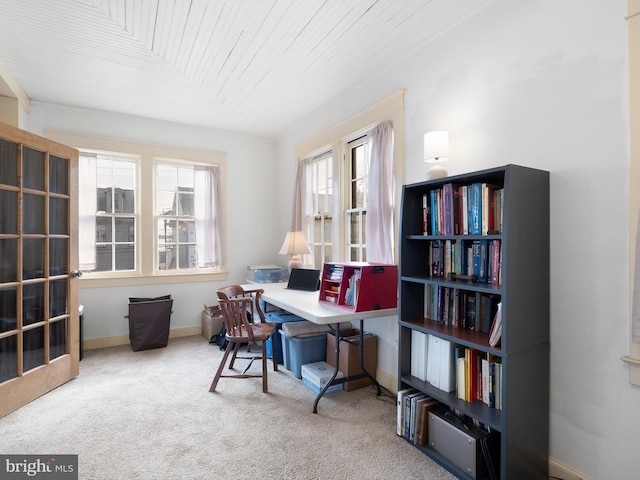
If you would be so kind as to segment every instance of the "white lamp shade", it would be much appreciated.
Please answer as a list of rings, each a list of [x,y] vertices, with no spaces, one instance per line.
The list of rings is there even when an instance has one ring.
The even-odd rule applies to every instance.
[[[424,137],[424,158],[425,162],[435,163],[443,161],[449,160],[449,134],[445,131],[433,131],[425,134]]]
[[[305,236],[302,231],[296,231],[294,232],[287,232],[283,243],[279,253],[283,255],[296,255],[312,253],[309,247]]]

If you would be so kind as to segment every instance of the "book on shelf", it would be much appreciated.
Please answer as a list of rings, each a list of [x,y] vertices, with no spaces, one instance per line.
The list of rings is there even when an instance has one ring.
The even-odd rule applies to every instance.
[[[452,241],[448,239],[444,241],[444,256],[442,270],[442,274],[441,276],[445,277],[452,272],[453,258],[453,254],[454,256]]]
[[[495,315],[500,297],[495,295],[484,294],[480,294],[479,299],[479,304],[478,313],[479,317],[478,322],[478,331],[488,334],[490,333],[490,328]]]
[[[497,232],[495,225],[495,211],[494,207],[495,203],[495,191],[500,187],[487,183],[482,183],[482,234],[484,235]]]
[[[503,200],[504,188],[501,187],[496,189],[493,193],[494,193],[494,204],[493,202],[494,210],[494,227],[496,232],[500,233],[502,232],[503,210]]]
[[[411,412],[416,400],[426,397],[426,394],[419,391],[415,391],[417,392],[409,393],[405,398],[405,406],[404,423],[405,421],[404,430],[404,438],[410,441],[411,437]]]
[[[479,270],[478,281],[482,283],[487,283],[488,279],[488,247],[489,245],[487,240],[480,240],[480,261]]]
[[[422,197],[422,205],[423,235],[429,235],[430,219],[430,200],[428,194],[424,193]]]
[[[496,367],[496,362],[490,362],[488,368],[488,376],[489,374],[488,385],[489,391],[488,398],[489,400],[487,405],[491,408],[496,408],[496,388],[497,390],[496,381],[496,374],[497,376]]]
[[[478,390],[481,389],[481,380],[479,388],[478,384],[479,370],[479,365],[481,361],[481,352],[475,349],[467,348],[466,360],[467,376],[467,393],[466,397],[468,402],[473,402],[481,398],[481,392],[478,398]]]
[[[481,248],[482,240],[473,240],[471,244],[471,248],[472,250],[471,254],[472,258],[472,274],[479,278],[480,277],[481,263]]]
[[[492,408],[502,409],[502,381],[501,374],[502,368],[501,359],[493,354],[487,353],[481,360],[482,384],[482,395],[481,399],[483,403]]]
[[[456,392],[457,398],[462,400],[466,400],[466,393],[467,389],[466,386],[465,357],[466,349],[461,346],[456,346],[455,350],[456,370]]]
[[[455,235],[459,234],[459,223],[458,219],[459,215],[458,210],[458,190],[457,186],[451,183],[446,183],[442,188],[443,216],[443,235]]]
[[[495,347],[499,345],[501,340],[502,326],[502,308],[501,306],[502,302],[498,302],[496,312],[490,329],[489,336],[489,344],[491,347]]]
[[[403,437],[404,437],[405,423],[405,411],[406,413],[405,402],[406,396],[411,393],[416,392],[416,389],[412,388],[406,388],[398,391],[397,398],[397,435]]]
[[[477,400],[482,401],[482,352],[468,347],[456,346],[456,381],[457,389],[456,394],[459,399],[469,402],[473,402]]]
[[[420,395],[412,398],[409,406],[409,410],[408,414],[409,418],[409,437],[406,439],[414,443],[415,443],[417,424],[417,416],[419,405],[425,401],[432,399],[424,393]]]
[[[501,241],[497,239],[494,239],[491,244],[490,258],[491,266],[491,277],[490,282],[494,285],[501,285],[501,264],[502,260]]]
[[[428,340],[428,334],[415,330],[411,330],[411,369],[410,371],[411,375],[421,380],[426,381],[427,358]]]
[[[482,235],[482,183],[474,183],[469,185],[468,196],[469,234],[472,235]]]
[[[429,192],[430,213],[431,215],[430,221],[431,225],[431,235],[439,235],[439,212],[438,197],[437,190],[434,189]]]
[[[437,278],[442,277],[444,274],[445,246],[443,240],[433,240],[430,244],[431,276]]]
[[[463,327],[472,330],[476,330],[477,296],[476,292],[468,292],[465,296],[466,300],[465,305],[466,311]]]
[[[417,445],[424,446],[428,444],[428,412],[442,404],[433,398],[422,403],[418,407],[418,411],[416,423],[416,431],[415,444]]]
[[[350,306],[354,306],[357,304],[357,300],[359,291],[361,275],[361,271],[359,269],[355,269],[352,275],[349,279],[347,288],[345,294],[344,304]]]
[[[465,184],[459,187],[460,217],[461,235],[469,235],[468,206],[468,188]]]
[[[433,386],[447,392],[455,391],[456,387],[453,344],[449,341],[433,335],[429,335],[427,357],[427,382]]]

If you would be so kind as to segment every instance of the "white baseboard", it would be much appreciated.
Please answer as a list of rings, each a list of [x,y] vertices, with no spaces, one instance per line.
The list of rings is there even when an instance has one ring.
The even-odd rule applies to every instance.
[[[552,457],[549,457],[549,477],[564,480],[594,480],[593,477],[587,475],[564,463]]]
[[[385,371],[378,369],[376,371],[376,379],[380,385],[386,389],[394,395],[397,395],[397,385],[398,381],[396,376],[392,375]]]
[[[84,340],[83,345],[84,350],[88,350],[118,346],[123,345],[128,345],[130,342],[128,335],[121,335],[123,336],[103,337],[104,338],[88,339]],[[171,329],[169,334],[169,338],[176,338],[197,335],[201,335],[202,331],[201,326],[194,326],[190,327],[186,327]]]

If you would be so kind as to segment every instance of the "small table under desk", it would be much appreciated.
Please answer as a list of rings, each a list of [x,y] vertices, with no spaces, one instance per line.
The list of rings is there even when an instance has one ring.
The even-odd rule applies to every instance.
[[[266,302],[317,324],[328,325],[336,332],[335,368],[331,378],[317,396],[313,405],[313,413],[317,413],[317,405],[320,399],[331,385],[339,384],[368,376],[376,385],[378,397],[381,393],[380,385],[372,375],[365,369],[363,349],[364,343],[364,331],[363,324],[365,319],[392,316],[397,315],[397,308],[393,308],[353,312],[348,309],[319,301],[319,291],[310,292],[287,289],[285,283],[274,283],[270,284],[252,285],[253,288],[260,287],[265,291],[260,297]],[[336,379],[339,369],[340,335],[340,322],[350,322],[353,321],[360,321],[360,334],[359,355],[360,365],[363,373]]]

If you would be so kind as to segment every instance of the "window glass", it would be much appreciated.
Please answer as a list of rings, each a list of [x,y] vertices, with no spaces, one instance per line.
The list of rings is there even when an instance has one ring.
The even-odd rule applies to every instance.
[[[136,198],[136,177],[137,161],[133,159],[101,154],[97,154],[96,159],[96,187],[97,203],[95,239],[96,243],[96,272],[131,271],[136,271],[136,223],[137,219]]]
[[[347,244],[347,260],[352,261],[366,261],[366,240],[365,236],[366,222],[366,206],[367,202],[369,169],[366,149],[368,136],[364,135],[348,143],[346,158],[349,175],[348,183],[349,187],[348,203],[345,210],[347,230],[346,234]]]
[[[332,252],[333,245],[332,230],[333,188],[333,157],[331,152],[326,152],[312,159],[312,190],[314,218],[314,228],[312,242],[312,249],[314,254],[315,268],[321,268],[323,262],[331,262],[333,257]]]
[[[157,184],[156,195],[157,227],[156,234],[158,250],[157,248],[156,269],[161,270],[191,269],[197,267],[197,243],[196,226],[194,214],[195,192],[194,167],[190,166],[163,163],[155,165]]]

